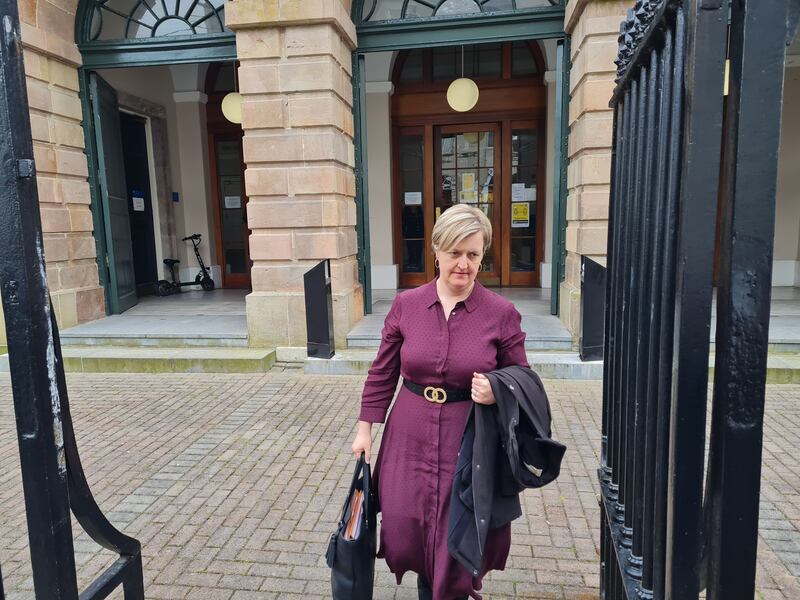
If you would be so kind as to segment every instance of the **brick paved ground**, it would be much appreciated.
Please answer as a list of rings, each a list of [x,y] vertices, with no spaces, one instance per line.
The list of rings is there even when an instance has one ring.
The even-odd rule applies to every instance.
[[[214,599],[329,598],[328,572],[322,557],[353,468],[348,448],[356,418],[361,378],[312,376],[276,371],[266,375],[71,375],[69,382],[78,440],[89,480],[99,503],[116,525],[143,542],[147,597],[154,599]],[[598,522],[595,475],[599,437],[600,383],[548,381],[558,438],[570,447],[560,480],[543,490],[524,493],[525,516],[514,523],[510,567],[486,579],[486,598],[597,598]],[[757,597],[767,600],[800,598],[800,393],[800,386],[770,386],[765,437],[765,462]],[[32,598],[27,541],[8,376],[1,376],[0,383],[0,558],[8,599]],[[76,540],[80,582],[85,585],[112,560],[81,533]],[[377,599],[416,598],[412,575],[399,588],[380,560]]]

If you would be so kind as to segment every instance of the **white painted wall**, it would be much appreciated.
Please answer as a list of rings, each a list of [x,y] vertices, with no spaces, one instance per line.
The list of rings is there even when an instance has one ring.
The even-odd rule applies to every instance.
[[[391,101],[392,85],[390,81],[390,71],[394,53],[386,52],[366,55],[366,76],[367,82],[366,107],[368,162],[368,183],[372,288],[377,290],[382,289],[396,289],[398,284],[398,266],[393,259],[393,228],[391,188]]]
[[[546,64],[545,81],[547,89],[546,145],[545,150],[546,155],[545,188],[545,196],[546,202],[545,209],[544,256],[540,264],[540,287],[545,288],[551,288],[552,258],[554,193],[555,171],[554,155],[555,145],[556,108],[556,55],[557,45],[555,40],[546,40],[540,43]]]
[[[775,230],[773,285],[800,285],[800,65],[786,69],[779,161]]]

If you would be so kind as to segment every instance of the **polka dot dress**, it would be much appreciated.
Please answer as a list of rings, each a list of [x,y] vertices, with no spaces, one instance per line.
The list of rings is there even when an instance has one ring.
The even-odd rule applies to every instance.
[[[510,545],[510,524],[490,531],[487,540],[482,573],[475,577],[448,555],[447,542],[450,495],[458,452],[472,402],[433,403],[401,386],[386,425],[374,472],[382,512],[379,557],[384,558],[399,583],[406,571],[414,571],[430,582],[434,600],[450,600],[468,595],[478,599],[482,576],[490,570],[504,568]],[[521,317],[511,302],[476,283],[470,296],[457,304],[446,320],[434,280],[420,287],[398,294],[385,320],[380,348],[364,386],[360,417],[363,421],[384,422],[400,376],[414,383],[448,389],[470,389],[473,372],[484,373],[513,364],[528,366],[524,348],[525,335],[520,328]]]

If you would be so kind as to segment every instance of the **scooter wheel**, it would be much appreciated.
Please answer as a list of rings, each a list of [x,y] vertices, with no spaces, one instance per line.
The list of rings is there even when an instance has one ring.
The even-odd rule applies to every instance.
[[[165,280],[160,280],[157,285],[157,292],[159,296],[169,296],[172,292],[172,287],[173,287],[171,283]]]
[[[213,291],[215,288],[215,284],[212,278],[208,277],[202,279],[200,283],[203,290],[206,291]]]

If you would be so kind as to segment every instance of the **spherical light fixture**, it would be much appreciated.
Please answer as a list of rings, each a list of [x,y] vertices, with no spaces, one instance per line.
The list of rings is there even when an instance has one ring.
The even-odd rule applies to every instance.
[[[462,77],[453,81],[448,88],[447,93],[447,100],[450,107],[457,112],[466,112],[470,110],[477,104],[479,97],[479,90],[477,85],[471,78]]]
[[[452,109],[458,112],[466,112],[472,109],[477,103],[479,96],[479,90],[477,84],[471,79],[464,76],[464,47],[462,44],[461,49],[461,77],[453,81],[449,86],[447,92],[447,102]]]
[[[241,107],[242,99],[241,95],[237,92],[230,92],[224,96],[221,105],[221,107],[223,114],[227,120],[233,123],[240,124],[242,123],[242,111]]]

